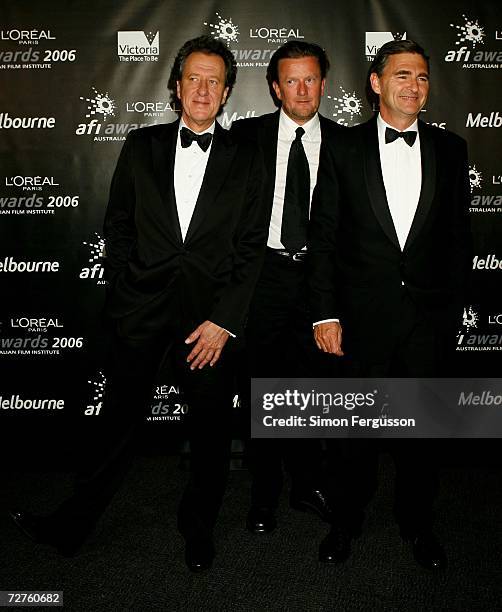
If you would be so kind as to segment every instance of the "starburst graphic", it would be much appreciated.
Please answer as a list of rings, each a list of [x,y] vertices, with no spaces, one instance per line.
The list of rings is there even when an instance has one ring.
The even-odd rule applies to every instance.
[[[471,165],[473,166],[469,166],[469,173],[470,189],[472,193],[475,188],[480,188],[483,180],[481,172],[477,170],[475,165]]]
[[[355,116],[361,116],[362,102],[357,96],[355,92],[349,93],[345,91],[343,87],[339,86],[343,95],[340,97],[333,97],[328,95],[327,97],[332,100],[335,104],[332,115],[339,124],[348,125],[348,121],[352,121]]]
[[[106,378],[104,375],[102,370],[98,370],[97,376],[93,379],[87,381],[91,387],[91,391],[93,395],[93,401],[95,404],[102,400],[104,396],[105,389],[106,383]]]
[[[479,316],[477,312],[473,310],[472,306],[467,307],[469,308],[464,308],[462,324],[466,327],[466,331],[469,332],[471,329],[476,328],[479,320]]]
[[[218,20],[216,24],[205,22],[203,24],[214,29],[209,32],[216,38],[225,41],[229,47],[230,42],[238,42],[239,29],[237,25],[233,23],[231,18],[225,19],[216,11],[216,16]]]
[[[454,44],[458,45],[467,42],[471,43],[474,50],[476,48],[476,44],[484,44],[484,40],[485,35],[483,27],[479,25],[478,21],[470,20],[463,14],[462,16],[465,21],[465,25],[460,25],[450,24],[450,26],[458,30],[457,35],[457,40]]]
[[[85,98],[81,96],[80,99],[87,102],[87,112],[86,117],[89,118],[97,114],[103,115],[103,120],[109,116],[114,116],[116,106],[115,101],[110,98],[107,91],[104,95],[100,93],[93,87],[92,89],[96,96],[89,98]]]
[[[88,260],[90,264],[91,264],[100,259],[104,256],[105,241],[99,234],[95,232],[95,234],[97,241],[95,242],[89,242],[83,241],[83,244],[90,247],[90,255]]]

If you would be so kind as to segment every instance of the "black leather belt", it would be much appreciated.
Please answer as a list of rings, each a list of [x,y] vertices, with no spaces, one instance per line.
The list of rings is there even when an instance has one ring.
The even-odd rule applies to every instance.
[[[274,249],[270,248],[270,252],[271,251],[276,254],[289,259],[290,260],[296,262],[304,262],[308,251],[303,251],[292,253],[286,250],[282,249]]]

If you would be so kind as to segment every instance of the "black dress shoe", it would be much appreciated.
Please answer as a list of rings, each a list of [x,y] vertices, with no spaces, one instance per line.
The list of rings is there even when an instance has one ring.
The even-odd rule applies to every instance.
[[[23,533],[26,536],[35,542],[49,545],[55,548],[62,556],[69,557],[75,556],[86,539],[88,531],[82,528],[79,530],[66,527],[59,529],[54,525],[54,521],[49,517],[37,516],[21,510],[12,510],[8,513],[16,525]]]
[[[214,546],[211,540],[206,538],[194,538],[186,541],[185,548],[185,560],[188,568],[193,572],[198,573],[210,569],[212,565],[215,555],[215,551]]]
[[[447,558],[443,548],[431,531],[425,531],[419,533],[412,537],[404,537],[404,539],[411,542],[413,555],[418,564],[429,570],[439,570],[447,567]]]
[[[338,526],[333,525],[330,531],[321,542],[319,548],[319,561],[328,564],[338,564],[347,560],[351,553],[351,542],[354,537],[348,529]]]
[[[252,506],[248,513],[246,521],[246,528],[251,532],[256,534],[265,533],[270,533],[277,527],[277,523],[274,510],[268,507],[256,507]]]
[[[297,510],[313,512],[319,516],[323,521],[330,522],[332,514],[331,508],[326,497],[322,491],[318,489],[313,489],[305,491],[292,491],[290,498],[290,506]]]

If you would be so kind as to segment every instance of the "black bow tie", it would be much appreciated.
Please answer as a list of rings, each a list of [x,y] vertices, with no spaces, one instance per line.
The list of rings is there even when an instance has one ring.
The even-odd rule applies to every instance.
[[[212,134],[208,132],[201,134],[197,134],[185,127],[181,127],[181,146],[185,148],[189,147],[194,141],[198,143],[199,147],[205,152],[209,148],[212,138]]]
[[[385,134],[385,140],[386,144],[394,142],[396,139],[401,138],[411,147],[414,143],[416,139],[417,135],[417,131],[412,131],[400,132],[392,128],[386,127]]]

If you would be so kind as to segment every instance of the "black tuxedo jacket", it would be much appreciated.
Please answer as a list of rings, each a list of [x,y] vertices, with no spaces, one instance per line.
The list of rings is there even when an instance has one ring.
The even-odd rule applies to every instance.
[[[274,195],[276,172],[276,162],[280,111],[256,117],[239,120],[233,123],[231,127],[231,133],[240,139],[244,138],[252,141],[258,144],[263,154],[266,174],[263,196],[268,210],[269,220],[271,215]],[[345,129],[331,120],[319,115],[322,142],[329,139],[336,138],[339,133]]]
[[[380,163],[376,117],[365,123],[342,131],[338,138],[324,141],[318,180],[312,206],[309,241],[311,304],[314,321],[339,317],[352,350],[359,354],[381,356],[391,344],[393,322],[399,317],[403,285],[407,289],[417,308],[437,329],[454,326],[462,307],[463,293],[470,264],[469,224],[468,220],[469,186],[466,142],[455,134],[418,122],[421,149],[422,183],[418,206],[404,249],[400,247],[387,202]]]
[[[167,325],[182,327],[181,333],[189,333],[204,320],[209,320],[238,335],[242,331],[249,303],[262,260],[268,230],[266,214],[262,201],[263,164],[259,150],[250,143],[238,143],[217,124],[204,178],[188,231],[183,242],[178,218],[174,186],[174,163],[179,120],[171,124],[152,126],[130,132],[121,152],[113,178],[104,225],[106,244],[105,266],[109,282],[107,304],[108,313],[114,318],[128,318],[128,329],[134,331],[135,323],[153,335]]]

